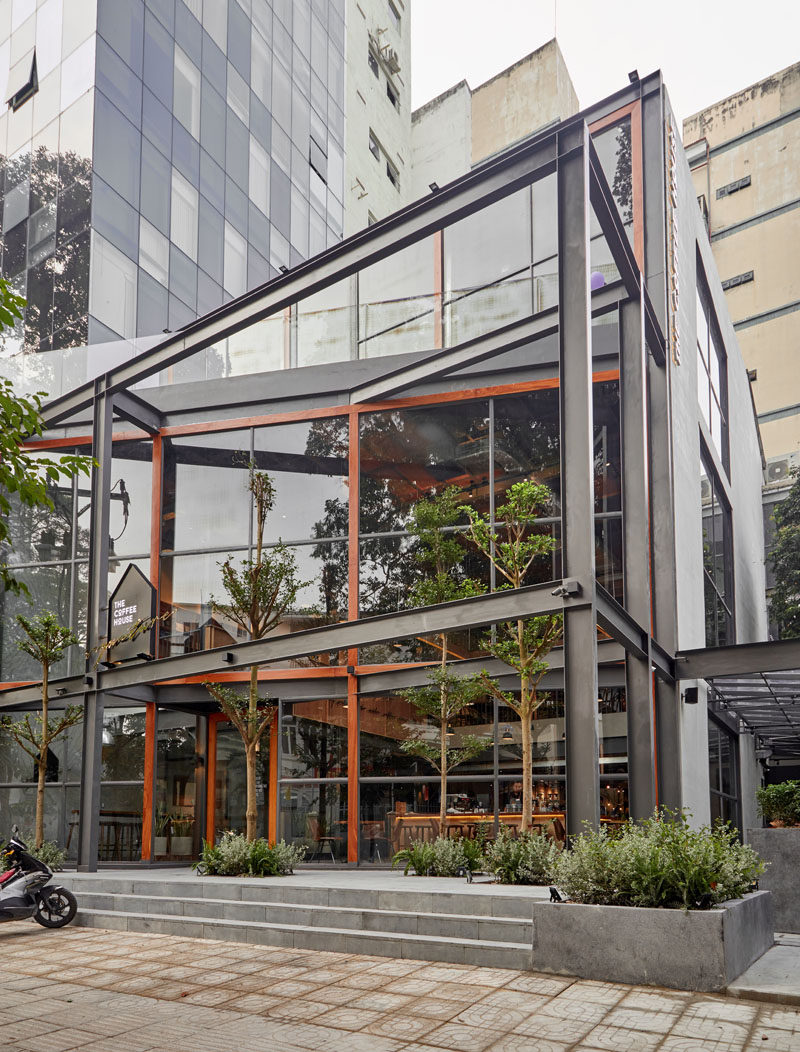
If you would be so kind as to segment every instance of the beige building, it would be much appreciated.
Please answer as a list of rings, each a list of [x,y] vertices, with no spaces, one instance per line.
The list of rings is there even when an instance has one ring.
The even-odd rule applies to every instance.
[[[412,152],[411,199],[429,193],[429,183],[435,182],[442,186],[480,162],[534,133],[577,112],[579,108],[577,97],[557,40],[553,39],[473,90],[466,81],[462,81],[415,111],[412,116],[411,139]]]
[[[745,362],[758,376],[752,385],[767,462],[765,482],[772,486],[782,481],[792,466],[800,466],[800,260],[800,62],[692,116],[684,122],[684,141],[700,206],[706,216],[711,244]]]
[[[347,0],[347,42],[345,202],[344,232],[347,236],[396,211],[412,199],[410,189],[411,92],[410,77],[410,0]]]

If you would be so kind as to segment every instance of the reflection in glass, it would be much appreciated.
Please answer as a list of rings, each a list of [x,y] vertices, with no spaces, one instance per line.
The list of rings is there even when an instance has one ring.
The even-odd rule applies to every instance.
[[[612,192],[621,219],[631,240],[633,236],[633,196],[631,119],[630,115],[618,124],[592,134],[592,139],[604,173]]]
[[[296,306],[297,366],[305,366],[349,359],[355,355],[355,323],[354,282],[347,278],[301,301]]]
[[[290,843],[304,845],[307,849],[306,862],[346,861],[347,857],[348,828],[347,821],[347,785],[336,782],[329,783],[323,782],[307,784],[284,783],[279,786],[280,820],[279,837]]]
[[[281,778],[334,778],[347,776],[347,731],[348,705],[342,701],[324,699],[312,701],[284,704],[281,722]]]
[[[225,721],[218,721],[216,727],[216,757],[214,795],[215,807],[214,827],[217,839],[224,829],[242,833],[246,830],[246,770],[244,746],[238,730]],[[270,735],[266,732],[260,740],[256,765],[257,836],[268,837]]]
[[[153,857],[185,858],[194,855],[195,833],[195,803],[196,747],[195,718],[183,713],[160,708],[157,715],[156,778]]]
[[[362,270],[358,278],[359,328],[359,358],[433,349],[437,345],[434,281],[436,241],[431,237],[411,245]]]
[[[458,344],[530,315],[533,310],[531,294],[531,234],[530,189],[526,188],[503,199],[446,228],[444,232],[444,281],[446,346]]]

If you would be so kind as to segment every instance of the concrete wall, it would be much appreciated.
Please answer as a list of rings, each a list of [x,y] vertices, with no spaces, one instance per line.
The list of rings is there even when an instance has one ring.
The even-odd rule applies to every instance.
[[[760,827],[762,820],[758,813],[755,795],[755,790],[761,786],[763,779],[763,767],[755,755],[755,740],[750,734],[742,734],[739,739],[739,756],[741,800],[741,829],[746,841],[750,829]]]
[[[474,90],[472,97],[472,163],[476,164],[556,120],[562,120],[578,112],[578,100],[557,41],[553,39],[535,51]]]
[[[685,156],[678,150],[677,167],[677,259],[679,278],[678,326],[681,349],[680,364],[671,363],[671,405],[673,426],[676,574],[679,649],[705,646],[705,629],[701,506],[699,492],[702,419],[697,398],[696,306],[695,288],[698,278],[697,257],[706,278],[727,357],[729,417],[729,474],[718,461],[716,468],[732,508],[736,626],[736,642],[747,642],[766,638],[767,627],[763,556],[763,521],[761,507],[762,471],[757,429],[752,410],[748,377],[701,215],[696,203],[696,192]],[[706,705],[681,706],[683,803],[693,812],[696,823],[709,820],[709,804]],[[753,777],[752,738],[747,737],[740,742],[744,816],[749,814]],[[668,107],[667,111],[677,137],[679,130]]]
[[[748,367],[759,370],[754,394],[759,414],[800,405],[800,373],[793,367],[800,333],[800,260],[795,248],[800,230],[800,62],[688,118],[684,123],[684,143],[700,143],[693,164],[694,191],[705,196],[709,213],[709,230],[720,276],[725,280],[753,272],[753,279],[729,289],[726,294],[730,313],[739,330],[741,349]],[[800,450],[800,412],[796,408],[792,416],[762,422],[762,438],[768,460]],[[746,176],[751,185],[718,198],[717,191]],[[795,306],[794,310],[770,318],[763,315]]]
[[[411,141],[413,163],[411,181],[412,197],[417,198],[429,193],[429,184],[434,181],[443,186],[469,170],[471,165],[471,116],[472,94],[466,80],[461,82],[415,111],[412,118]]]
[[[376,219],[381,219],[397,210],[411,200],[410,173],[411,139],[410,22],[410,6],[401,0],[391,0],[400,15],[399,31],[390,15],[387,0],[348,0],[346,86],[347,108],[345,178],[345,237],[368,226],[370,214]],[[392,72],[384,59],[383,48],[392,49],[398,54],[399,72]],[[399,172],[400,188],[396,189],[386,174],[387,158]],[[368,61],[371,36],[379,67],[378,78],[371,70]],[[399,94],[400,110],[394,107],[387,94],[387,78]],[[375,158],[369,148],[370,129],[380,144],[380,156]]]
[[[548,125],[579,112],[578,100],[558,44],[555,38],[473,90],[464,80],[415,111],[412,117],[412,199],[428,193],[431,180],[443,185],[470,170],[472,166],[501,151]]]

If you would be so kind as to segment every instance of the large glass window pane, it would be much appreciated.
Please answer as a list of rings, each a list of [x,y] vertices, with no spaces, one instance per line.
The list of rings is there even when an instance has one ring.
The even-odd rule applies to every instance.
[[[32,658],[20,651],[16,644],[24,635],[16,620],[17,613],[29,617],[32,611],[53,613],[62,625],[74,625],[72,610],[73,600],[71,591],[72,573],[69,563],[29,568],[15,571],[15,576],[27,586],[31,595],[30,603],[25,596],[18,597],[8,590],[0,591],[0,682],[38,680],[41,675],[41,669]],[[52,679],[70,674],[70,650],[80,651],[79,646],[67,649],[64,659],[53,667],[51,673]]]
[[[201,555],[162,557],[159,595],[161,615],[169,615],[160,625],[160,657],[196,652],[243,641],[245,635],[232,624],[217,617],[212,610],[212,597],[224,600],[225,594],[222,583],[220,565],[228,555],[227,551]],[[235,558],[246,557],[246,552],[236,553]]]
[[[353,289],[353,282],[348,278],[302,300],[296,305],[297,329],[297,366],[306,366],[349,359],[353,356],[355,340],[355,315]]]
[[[304,845],[307,849],[306,860],[314,862],[346,861],[347,857],[347,843],[348,831],[347,814],[348,792],[346,784],[320,782],[307,784],[285,783],[279,786],[280,810],[280,837],[288,842]]]
[[[221,549],[227,546],[239,547],[248,545],[251,502],[248,489],[250,452],[250,431],[215,433],[170,440],[165,446],[166,457],[162,543],[165,550]]]
[[[269,159],[266,151],[251,134],[250,139],[249,174],[249,195],[252,202],[266,215],[269,210],[269,176],[270,168]]]
[[[154,857],[186,858],[194,855],[195,844],[199,838],[199,830],[195,831],[195,789],[197,765],[195,719],[182,713],[159,708],[157,721],[156,766],[156,804],[153,852]]]
[[[530,200],[530,189],[521,190],[444,229],[445,341],[447,345],[460,343],[527,316],[533,312],[530,271],[532,242]]]
[[[198,191],[173,167],[171,187],[171,241],[196,263],[197,257],[198,229]]]
[[[346,536],[348,529],[348,422],[346,417],[327,417],[309,422],[260,428],[254,432],[254,461],[257,468],[268,472],[275,488],[275,506],[267,525],[266,539],[273,541],[282,536],[284,540]]]
[[[620,217],[632,243],[633,237],[633,182],[632,159],[631,120],[629,116],[619,124],[593,134],[592,139],[598,154],[602,168],[615,200]]]
[[[455,485],[460,489],[465,503],[471,503],[480,510],[488,510],[489,447],[490,443],[489,408],[486,401],[452,403],[362,415],[361,420],[361,490],[360,527],[362,535],[404,529],[411,506],[417,501],[447,486]]]
[[[361,271],[358,278],[359,308],[359,358],[433,349],[437,345],[434,276],[436,242],[434,238],[426,238]]]
[[[348,707],[345,702],[334,700],[318,700],[284,705],[281,727],[281,778],[330,778],[347,776],[347,735]]]
[[[224,261],[224,289],[235,297],[243,294],[247,287],[247,258],[246,251],[247,247],[245,239],[226,221],[225,226]]]
[[[135,337],[136,321],[137,266],[110,243],[93,231],[92,240],[91,280],[89,310],[94,317],[123,338]]]
[[[139,262],[141,267],[164,286],[168,286],[169,272],[169,242],[166,237],[141,215],[140,220],[139,247]]]
[[[225,829],[241,833],[246,830],[246,767],[244,746],[239,731],[227,722],[218,721],[216,732],[216,758],[214,796],[215,806],[215,831],[217,838]],[[262,737],[256,759],[257,836],[268,837],[270,736],[268,732]]]
[[[120,557],[147,554],[150,549],[152,490],[152,443],[148,441],[114,442],[113,449],[109,531],[114,553]]]
[[[141,135],[138,129],[129,121],[100,92],[96,92],[95,121],[97,133],[95,137],[93,160],[95,173],[111,186],[135,208],[139,208],[139,186]],[[62,142],[65,142],[62,127]]]
[[[174,100],[173,104],[175,116],[196,140],[200,138],[200,72],[191,60],[180,48],[176,46],[174,58]]]

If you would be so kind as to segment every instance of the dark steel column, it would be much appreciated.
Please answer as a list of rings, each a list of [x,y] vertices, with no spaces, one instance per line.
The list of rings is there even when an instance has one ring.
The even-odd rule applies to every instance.
[[[659,368],[651,358],[648,363],[650,394],[650,465],[651,483],[650,504],[652,560],[652,582],[654,597],[654,616],[653,637],[671,654],[677,649],[674,517],[674,506],[672,480],[670,394],[669,359],[666,368]],[[656,744],[658,801],[660,806],[678,808],[682,807],[681,733],[680,689],[657,679],[655,688],[656,708]]]
[[[642,629],[649,632],[651,623],[649,480],[648,451],[647,350],[645,345],[643,304],[641,297],[623,304],[620,313],[620,352],[623,525],[625,608]],[[643,658],[629,651],[626,655],[627,743],[631,818],[638,819],[649,817],[656,805],[656,790],[654,737],[653,678],[648,647]]]
[[[78,850],[78,870],[95,871],[97,867],[100,801],[101,755],[104,699],[99,687],[99,659],[105,656],[96,649],[106,639],[108,596],[107,583],[113,416],[112,398],[105,392],[104,381],[101,377],[94,384],[92,451],[96,464],[92,470],[91,489],[88,604],[87,609],[87,645],[86,684],[89,689],[84,695],[83,745],[80,794],[80,834]]]
[[[567,130],[559,138],[558,185],[559,261],[560,423],[563,578],[577,578],[585,591],[594,592],[595,566],[593,459],[593,408],[589,274],[589,193],[588,130],[585,125]],[[594,602],[573,610],[567,600],[564,610],[564,666],[565,688],[567,832],[571,835],[581,832],[584,821],[596,828],[599,824],[599,785],[598,692],[596,621]]]

